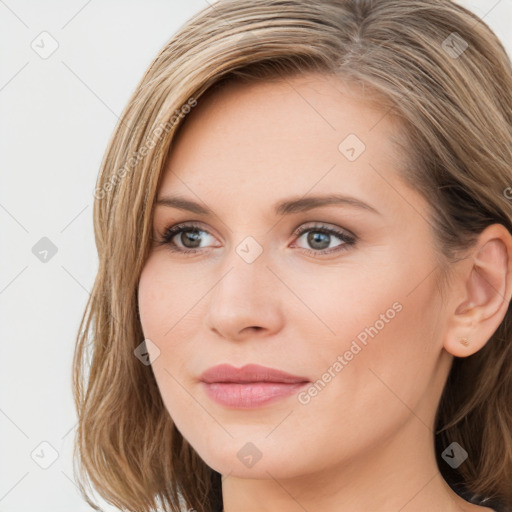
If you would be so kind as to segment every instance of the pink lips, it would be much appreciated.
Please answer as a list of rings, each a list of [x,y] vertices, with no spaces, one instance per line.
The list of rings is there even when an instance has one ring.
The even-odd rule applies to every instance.
[[[211,399],[224,406],[235,408],[252,408],[259,407],[291,395],[303,386],[310,382],[307,378],[290,374],[276,369],[251,364],[238,368],[226,364],[222,364],[211,368],[202,373],[199,379],[204,385],[206,392]]]

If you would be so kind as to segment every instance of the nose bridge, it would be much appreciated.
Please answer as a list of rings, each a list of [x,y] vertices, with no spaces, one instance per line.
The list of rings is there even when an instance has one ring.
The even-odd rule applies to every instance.
[[[274,276],[267,267],[268,261],[268,251],[265,251],[262,245],[253,236],[245,236],[238,244],[234,246],[224,261],[222,276],[223,276],[215,287],[218,298],[225,295],[227,299],[232,298],[240,303],[249,305],[258,302],[270,292],[270,282]]]
[[[277,285],[275,275],[266,267],[269,261],[268,256],[259,242],[251,236],[247,236],[233,248],[223,262],[221,276],[212,291],[208,303],[208,310],[206,321],[210,329],[214,329],[225,337],[236,338],[241,330],[247,327],[258,327],[272,330],[276,329],[282,318],[279,300],[276,290]]]

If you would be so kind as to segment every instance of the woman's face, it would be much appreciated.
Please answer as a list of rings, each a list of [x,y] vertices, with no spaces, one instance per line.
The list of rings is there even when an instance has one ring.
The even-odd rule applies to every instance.
[[[318,472],[369,458],[390,457],[388,447],[403,463],[403,454],[432,449],[433,418],[451,359],[441,346],[447,323],[436,283],[438,275],[427,202],[399,179],[399,168],[406,160],[389,138],[399,133],[390,116],[359,99],[335,77],[312,74],[280,81],[247,85],[231,84],[201,101],[189,115],[168,160],[154,215],[154,238],[162,242],[169,227],[185,226],[183,233],[168,233],[168,243],[155,243],[141,275],[138,295],[141,322],[162,398],[177,428],[208,465],[223,474],[251,478],[286,478]],[[250,368],[236,372],[247,365],[261,365],[268,370]],[[268,368],[293,375],[289,379]],[[203,373],[218,365],[231,365],[215,370]],[[326,202],[328,195],[339,199]]]

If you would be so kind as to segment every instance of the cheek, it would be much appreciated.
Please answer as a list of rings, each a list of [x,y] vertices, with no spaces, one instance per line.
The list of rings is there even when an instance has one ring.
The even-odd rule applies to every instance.
[[[150,257],[143,268],[139,280],[137,290],[137,298],[139,315],[144,335],[146,338],[150,338],[153,333],[155,326],[158,324],[157,319],[159,315],[157,311],[161,304],[160,298],[158,292],[158,277],[156,271],[155,266],[152,262]]]
[[[366,450],[374,443],[391,435],[410,420],[428,425],[437,398],[431,385],[438,357],[433,339],[440,324],[435,317],[436,309],[433,305],[435,290],[425,287],[409,295],[410,287],[405,286],[372,294],[362,309],[359,305],[351,310],[348,301],[346,311],[341,310],[335,329],[339,335],[314,352],[309,351],[309,364],[314,367],[316,380],[299,399],[299,403],[285,428],[275,433],[275,444],[285,443],[297,432],[321,433],[330,443],[320,443],[315,448],[320,459],[339,459],[354,452]],[[294,439],[299,444],[303,439]]]
[[[165,262],[159,258],[152,255],[148,260],[141,274],[138,289],[138,303],[140,320],[145,339],[149,339],[155,345],[147,344],[152,362],[151,366],[165,404],[168,410],[183,410],[182,403],[187,401],[188,395],[183,392],[183,386],[188,387],[193,384],[188,373],[190,362],[194,360],[194,349],[193,344],[187,342],[188,329],[197,324],[198,319],[196,314],[189,304],[197,303],[197,291],[186,294],[186,280],[183,273],[171,272]],[[188,411],[193,410],[193,404],[188,404]],[[153,350],[157,357],[153,357],[151,351],[151,345]]]
[[[367,289],[355,297],[353,302],[345,302],[346,309],[340,311],[335,330],[339,333],[337,338],[330,346],[324,345],[322,363],[318,370],[318,391],[312,391],[318,410],[323,409],[336,402],[344,404],[337,412],[346,424],[352,421],[344,416],[344,410],[351,410],[355,432],[361,427],[366,411],[373,411],[373,417],[384,424],[409,415],[409,408],[414,408],[426,397],[432,398],[429,388],[441,350],[439,342],[442,331],[442,319],[439,315],[437,291],[433,280],[426,281],[414,290],[413,272],[396,280],[389,277],[375,276],[374,290]]]
[[[410,247],[403,246],[403,252],[397,251],[374,258],[365,268],[359,267],[352,272],[345,272],[342,280],[325,283],[322,293],[317,289],[308,296],[310,306],[334,332],[314,344],[315,354],[307,343],[300,347],[299,352],[309,354],[308,361],[313,366],[318,384],[304,400],[321,409],[329,407],[329,403],[340,401],[352,410],[362,412],[368,408],[385,413],[385,408],[408,410],[399,399],[412,406],[420,400],[434,374],[439,355],[443,321],[439,309],[439,298],[435,282],[436,275],[429,261],[420,258]],[[310,327],[308,339],[316,339]],[[307,332],[307,324],[303,321],[303,331]]]
[[[138,306],[144,337],[162,341],[170,337],[172,328],[185,312],[183,307],[187,302],[186,293],[187,287],[180,283],[180,273],[171,272],[158,255],[151,255],[144,266],[139,282],[138,291]]]

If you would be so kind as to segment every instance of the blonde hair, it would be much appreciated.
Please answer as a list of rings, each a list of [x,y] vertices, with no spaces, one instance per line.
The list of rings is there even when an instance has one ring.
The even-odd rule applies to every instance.
[[[329,73],[374,95],[400,123],[404,158],[403,179],[422,194],[433,207],[431,221],[445,273],[462,249],[468,249],[485,226],[500,222],[512,233],[511,203],[505,192],[512,184],[512,71],[509,57],[493,31],[474,14],[449,0],[251,0],[221,1],[195,15],[161,50],[136,88],[109,143],[98,178],[94,206],[94,229],[100,267],[80,326],[73,363],[73,388],[79,420],[75,443],[75,456],[79,463],[79,486],[87,502],[97,510],[86,489],[91,484],[105,500],[124,510],[146,512],[160,507],[178,512],[181,501],[199,512],[213,512],[222,506],[220,475],[207,466],[175,427],[163,403],[152,370],[133,355],[144,338],[137,307],[137,284],[150,248],[153,208],[164,165],[178,129],[204,93],[231,80],[266,80],[309,72]],[[436,419],[435,445],[440,471],[454,489],[475,503],[488,496],[512,507],[512,322],[510,306],[502,323],[484,348],[468,358],[455,358],[440,402]],[[441,452],[455,440],[469,453],[469,458],[454,471],[440,457]]]

